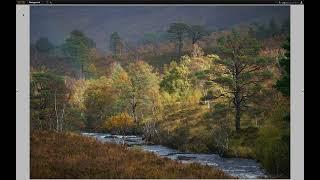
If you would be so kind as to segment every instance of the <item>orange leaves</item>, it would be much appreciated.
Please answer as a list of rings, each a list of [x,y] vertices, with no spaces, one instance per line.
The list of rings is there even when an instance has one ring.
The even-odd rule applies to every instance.
[[[122,71],[119,75],[119,80],[120,80],[124,82],[129,82],[129,78],[127,73],[124,71]]]
[[[134,121],[132,117],[126,112],[124,112],[112,117],[106,121],[105,126],[106,124],[106,129],[110,130],[114,129],[118,129],[118,130],[123,132],[127,129],[133,126],[134,125]]]

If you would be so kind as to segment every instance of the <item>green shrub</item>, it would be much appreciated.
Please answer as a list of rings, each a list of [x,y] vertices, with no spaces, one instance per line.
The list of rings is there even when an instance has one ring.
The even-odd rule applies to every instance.
[[[179,127],[169,134],[167,134],[163,133],[165,137],[164,137],[162,141],[163,143],[164,144],[170,147],[183,151],[184,149],[182,148],[184,144],[187,144],[187,138],[189,135],[188,129],[183,127]]]
[[[257,158],[268,172],[277,177],[281,177],[288,178],[290,177],[290,128],[288,118],[288,110],[283,106],[278,106],[272,113],[270,117],[269,121],[265,126],[260,129],[256,145],[255,151]]]
[[[254,158],[254,149],[250,147],[246,146],[239,146],[241,145],[236,146],[232,145],[234,146],[231,146],[229,150],[223,155],[226,157],[233,157],[246,158],[250,158],[250,159]]]
[[[262,129],[261,130],[256,146],[256,154],[257,158],[267,170],[268,172],[277,176],[278,177],[289,177],[290,173],[290,142],[288,138],[288,134],[283,134],[280,130],[275,127],[266,127]]]
[[[233,131],[230,133],[229,148],[227,152],[226,151],[225,156],[230,157],[252,158],[255,158],[255,154],[254,150],[256,142],[258,135],[258,128],[254,127],[247,127],[249,128],[244,128],[240,130],[240,132],[236,133],[238,132]]]

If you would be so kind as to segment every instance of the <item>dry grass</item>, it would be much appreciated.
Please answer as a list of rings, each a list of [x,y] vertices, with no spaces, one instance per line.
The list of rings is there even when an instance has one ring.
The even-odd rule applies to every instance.
[[[143,152],[136,150],[130,150],[121,146],[112,144],[103,144],[91,138],[68,133],[69,134],[60,134],[52,132],[32,132],[31,137],[31,178],[232,178],[221,171],[210,167],[197,164],[184,164],[165,158],[159,157],[151,153]]]

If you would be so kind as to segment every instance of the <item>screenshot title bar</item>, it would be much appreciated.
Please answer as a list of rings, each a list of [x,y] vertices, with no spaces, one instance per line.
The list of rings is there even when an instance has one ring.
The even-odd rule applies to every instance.
[[[15,4],[35,4],[33,5],[42,4],[131,4],[181,4],[234,4],[286,4],[290,5],[299,4],[304,4],[304,0],[282,0],[278,1],[274,0],[179,0],[126,0],[44,0],[24,1],[19,0],[15,2],[17,3]]]

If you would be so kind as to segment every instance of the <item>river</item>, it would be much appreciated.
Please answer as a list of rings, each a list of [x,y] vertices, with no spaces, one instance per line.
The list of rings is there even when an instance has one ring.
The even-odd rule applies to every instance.
[[[165,157],[185,163],[190,163],[194,162],[206,165],[215,167],[235,177],[247,179],[267,178],[268,177],[265,171],[258,162],[252,159],[238,158],[224,158],[216,154],[189,153],[180,152],[180,151],[160,145],[147,145],[141,137],[132,135],[133,136],[126,136],[125,143],[131,147],[136,147],[140,148],[145,151],[151,152],[163,157]],[[123,136],[119,135],[115,135],[100,133],[82,133],[82,135],[96,138],[98,141],[111,143],[122,144],[123,140],[122,141]]]

